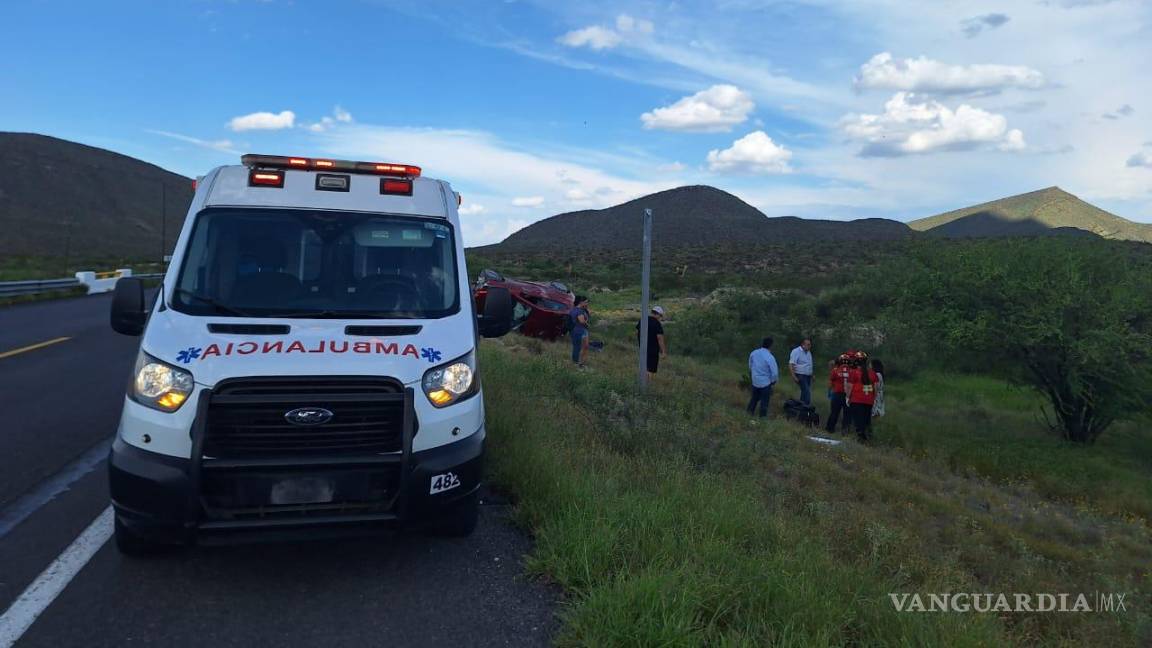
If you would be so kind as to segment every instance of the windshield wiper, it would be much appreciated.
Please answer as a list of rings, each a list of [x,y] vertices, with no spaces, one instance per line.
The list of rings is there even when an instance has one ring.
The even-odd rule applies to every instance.
[[[223,304],[212,298],[183,288],[175,288],[174,293],[178,295],[183,295],[214,307],[218,312],[240,317],[253,317],[253,315]]]

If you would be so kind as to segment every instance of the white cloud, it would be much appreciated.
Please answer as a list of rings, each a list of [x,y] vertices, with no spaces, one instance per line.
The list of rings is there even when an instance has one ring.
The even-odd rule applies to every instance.
[[[1045,76],[1037,70],[1024,66],[993,64],[952,65],[922,56],[914,59],[896,59],[887,51],[874,56],[862,66],[855,82],[856,88],[927,92],[945,94],[994,93],[1009,88],[1038,89],[1046,85]]]
[[[587,192],[581,189],[570,189],[565,194],[565,198],[572,203],[585,203],[592,200],[592,196]]]
[[[1058,0],[1054,3],[1059,6],[1072,9],[1082,7],[1089,7],[1107,5],[1119,0]],[[1051,0],[1046,0],[1045,4],[1051,3]]]
[[[629,15],[625,14],[620,14],[616,20],[616,28],[619,32],[628,33],[635,32],[643,34],[651,34],[654,30],[654,26],[652,22],[640,19],[636,19]]]
[[[232,131],[265,130],[279,130],[293,127],[295,123],[295,112],[286,110],[279,113],[263,112],[258,112],[236,117],[230,120],[228,126]]]
[[[726,84],[719,84],[681,99],[669,106],[657,108],[650,112],[642,113],[641,118],[645,129],[652,129],[693,132],[728,132],[734,126],[744,122],[755,108],[755,104],[747,93],[735,86]]]
[[[458,212],[461,215],[465,216],[478,215],[486,212],[487,208],[483,205],[478,203],[465,203],[459,207]]]
[[[462,222],[465,244],[470,247],[499,243],[512,234],[521,229],[528,226],[531,222],[520,219],[500,219],[490,217],[481,219],[467,219]]]
[[[1126,166],[1132,168],[1143,167],[1148,168],[1152,168],[1152,154],[1145,151],[1135,153],[1126,161]]]
[[[603,26],[595,25],[567,32],[557,39],[558,43],[574,48],[587,47],[594,50],[612,49],[624,43],[626,39],[653,34],[654,28],[653,22],[635,18],[626,14],[619,14],[615,22],[615,29]]]
[[[484,196],[483,203],[489,206],[519,196],[562,196],[573,187],[594,188],[595,206],[605,206],[671,187],[669,182],[635,180],[603,170],[596,165],[609,168],[634,167],[637,174],[653,165],[650,161],[616,156],[597,150],[536,145],[520,147],[501,141],[489,133],[479,131],[390,127],[356,124],[316,135],[318,148],[328,155],[344,159],[386,159],[421,165],[428,175],[449,180],[466,196]]]
[[[559,37],[558,42],[569,47],[587,47],[594,50],[610,49],[619,45],[623,40],[619,33],[610,29],[598,26],[590,26],[585,28],[571,31]]]
[[[991,147],[1007,151],[1023,149],[1025,145],[1022,132],[1017,129],[1008,129],[1006,117],[964,104],[953,110],[934,100],[919,101],[912,93],[899,92],[886,102],[884,114],[847,115],[840,123],[847,134],[866,143],[861,156],[891,157],[940,151],[965,150]]]
[[[675,161],[670,163],[657,166],[656,170],[660,173],[678,173],[685,170],[685,165],[677,161]]]
[[[146,130],[146,132],[170,138],[189,143],[205,148],[236,155],[242,154],[234,148],[234,143],[230,140],[225,139],[217,140],[205,140],[189,136],[171,132],[159,130]]]
[[[742,172],[760,174],[786,173],[791,171],[789,163],[793,153],[782,146],[777,145],[764,131],[755,131],[735,141],[729,149],[710,151],[707,156],[708,170],[722,172]]]
[[[323,132],[330,129],[340,123],[353,123],[352,115],[346,110],[338,105],[334,107],[332,115],[323,117],[317,122],[307,125],[308,130],[312,132]]]
[[[540,196],[530,196],[526,197],[514,197],[512,200],[512,205],[516,207],[525,208],[541,208],[544,204],[544,198]]]
[[[1004,13],[991,13],[966,19],[961,24],[962,31],[970,38],[974,38],[984,31],[995,29],[1007,23],[1011,18]]]

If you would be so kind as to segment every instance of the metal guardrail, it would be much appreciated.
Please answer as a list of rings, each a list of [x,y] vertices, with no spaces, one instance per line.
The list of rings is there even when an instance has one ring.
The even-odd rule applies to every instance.
[[[85,285],[78,278],[67,278],[65,279],[48,279],[0,282],[0,298],[5,297],[35,294],[83,287]],[[150,273],[146,274],[132,274],[133,277],[144,279],[162,278],[164,273]],[[111,273],[97,273],[109,277]]]
[[[32,280],[20,281],[0,282],[0,297],[24,295],[81,287],[79,280],[72,278],[66,279]]]

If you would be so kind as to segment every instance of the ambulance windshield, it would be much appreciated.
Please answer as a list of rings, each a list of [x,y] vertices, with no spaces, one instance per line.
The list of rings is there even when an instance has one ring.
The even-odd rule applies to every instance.
[[[210,209],[198,214],[171,302],[176,311],[199,315],[314,318],[331,317],[364,318],[440,318],[459,311],[459,291],[453,230],[444,220],[341,212],[275,209]]]

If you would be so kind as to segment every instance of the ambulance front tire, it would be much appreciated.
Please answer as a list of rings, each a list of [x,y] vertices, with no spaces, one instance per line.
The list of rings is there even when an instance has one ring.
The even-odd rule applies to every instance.
[[[429,531],[434,535],[445,537],[466,537],[472,534],[478,524],[480,501],[479,488],[473,493],[454,504],[449,509],[441,513],[429,526]]]
[[[154,540],[132,529],[123,523],[119,516],[114,516],[114,532],[116,547],[122,555],[134,557],[152,555],[158,553],[163,546]]]

